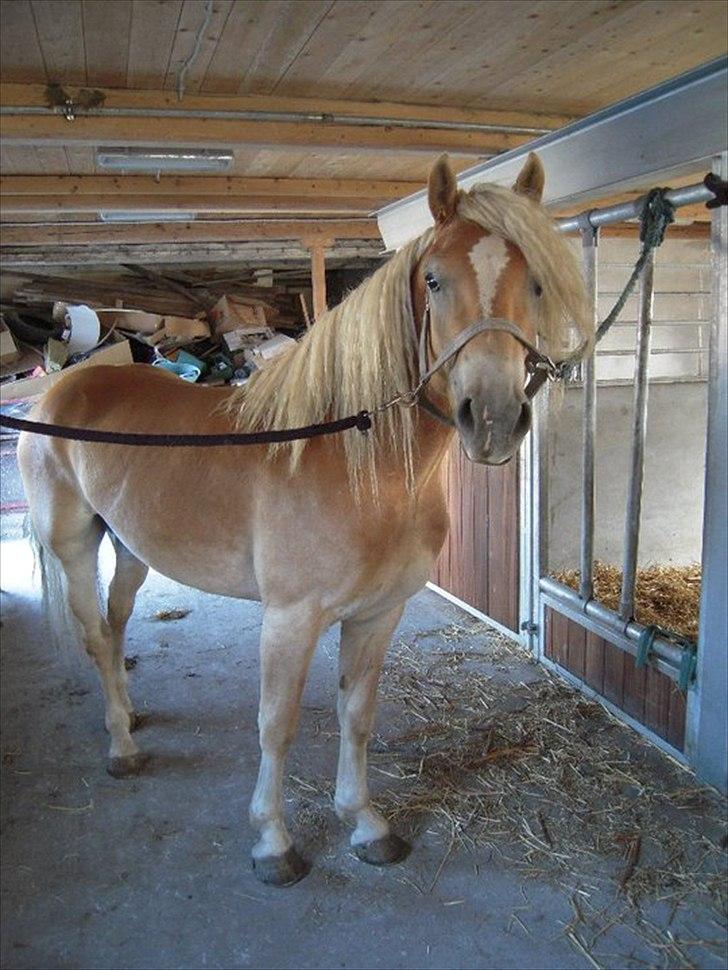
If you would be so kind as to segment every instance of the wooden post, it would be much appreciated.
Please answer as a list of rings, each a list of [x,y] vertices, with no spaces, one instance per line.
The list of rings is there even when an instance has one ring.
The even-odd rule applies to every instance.
[[[326,241],[317,240],[309,243],[309,247],[311,255],[311,267],[313,298],[314,317],[317,321],[327,308],[326,293],[325,262]]]

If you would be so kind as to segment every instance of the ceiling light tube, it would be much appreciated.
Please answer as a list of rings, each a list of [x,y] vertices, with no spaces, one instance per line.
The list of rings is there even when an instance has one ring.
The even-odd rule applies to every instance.
[[[170,210],[164,211],[138,210],[111,210],[98,212],[102,222],[111,223],[156,222],[182,222],[193,221],[196,217],[196,212]]]
[[[201,149],[180,149],[170,150],[147,148],[111,148],[99,147],[96,151],[96,159],[99,169],[109,171],[148,173],[183,172],[222,172],[230,169],[234,157],[232,152],[228,151]]]

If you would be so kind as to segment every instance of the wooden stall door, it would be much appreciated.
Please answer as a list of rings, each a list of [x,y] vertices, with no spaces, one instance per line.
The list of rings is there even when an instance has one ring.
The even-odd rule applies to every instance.
[[[456,439],[445,461],[443,471],[446,497],[450,518],[450,530],[436,567],[432,582],[514,632],[518,631],[519,606],[519,531],[518,463],[515,459],[501,467],[489,467],[469,462]]]

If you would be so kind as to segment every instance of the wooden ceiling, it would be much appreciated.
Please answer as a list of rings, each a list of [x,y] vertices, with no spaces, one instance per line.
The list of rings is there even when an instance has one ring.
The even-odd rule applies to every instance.
[[[458,171],[534,136],[524,129],[549,130],[705,62],[725,52],[728,5],[721,0],[282,0],[4,0],[0,4],[0,105],[15,112],[3,115],[0,145],[2,242],[5,257],[34,246],[38,255],[65,245],[76,253],[86,245],[174,243],[184,247],[214,243],[251,245],[256,225],[265,239],[349,239],[379,245],[370,211],[420,187],[436,154],[447,148]],[[231,177],[103,176],[96,163],[96,147],[107,145],[224,146],[235,151]],[[86,116],[79,108],[75,122],[42,110],[49,82],[59,84],[77,101],[79,88],[102,89],[104,110],[115,108],[117,116]],[[198,214],[194,223],[127,227],[99,225],[97,213],[102,208],[193,210]],[[220,119],[219,111],[268,112],[269,119]],[[202,118],[159,117],[159,112],[183,108],[210,114]],[[336,122],[341,115],[369,118],[367,126]],[[185,64],[184,97],[178,100],[180,72]]]
[[[188,93],[253,94],[507,109],[582,115],[688,69],[725,51],[727,5],[721,0],[553,0],[317,0],[214,0],[212,16],[186,83]],[[2,75],[5,82],[37,83],[49,81],[102,87],[174,90],[177,70],[190,54],[204,11],[204,0],[2,0]]]

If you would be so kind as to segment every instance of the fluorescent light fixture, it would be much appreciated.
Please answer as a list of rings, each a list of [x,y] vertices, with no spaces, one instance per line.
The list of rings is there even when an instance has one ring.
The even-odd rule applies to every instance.
[[[100,211],[99,215],[102,222],[111,223],[163,222],[180,222],[192,221],[197,217],[195,212],[171,210],[161,211],[141,210],[137,211],[127,210],[110,210],[108,211]]]
[[[172,150],[137,148],[105,148],[101,147],[96,149],[96,159],[98,167],[102,170],[144,173],[183,172],[223,172],[230,168],[234,157],[232,152],[206,149],[180,149]]]

